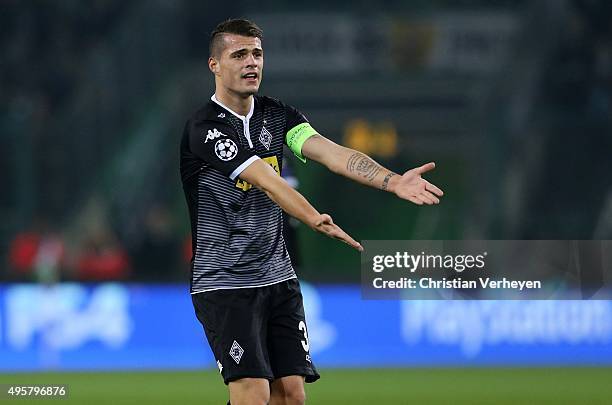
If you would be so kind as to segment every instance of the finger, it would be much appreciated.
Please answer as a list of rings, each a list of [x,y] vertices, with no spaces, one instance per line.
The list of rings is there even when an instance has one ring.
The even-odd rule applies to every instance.
[[[329,229],[326,229],[326,233],[330,236],[334,238],[342,241],[352,247],[360,251],[363,251],[363,246],[355,240],[338,226],[334,224],[329,226]]]
[[[430,205],[434,204],[434,201],[429,198],[429,197],[422,193],[421,192],[418,196],[425,204]]]
[[[440,197],[444,195],[444,193],[441,189],[434,185],[428,182],[427,182],[425,187],[427,188],[425,189],[435,194]]]
[[[421,194],[428,198],[430,200],[435,204],[439,204],[440,200],[433,194],[425,190],[421,193]]]
[[[408,200],[414,203],[414,204],[421,205],[423,204],[423,201],[416,197],[408,197]]]
[[[347,243],[346,244],[360,252],[363,252],[364,249],[362,245],[358,242],[354,240],[351,242],[344,240],[341,241],[345,243]]]
[[[341,231],[334,237],[337,239],[345,243],[359,251],[363,251],[363,248],[360,243],[355,240],[349,235],[344,232],[345,231]]]
[[[418,174],[422,174],[434,169],[435,168],[435,164],[434,162],[430,162],[426,164],[419,167],[415,169]]]

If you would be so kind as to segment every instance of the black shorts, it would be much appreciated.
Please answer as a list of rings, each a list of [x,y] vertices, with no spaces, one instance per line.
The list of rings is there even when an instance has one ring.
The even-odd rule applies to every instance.
[[[265,378],[272,381],[283,376],[300,375],[305,377],[306,382],[313,382],[320,378],[311,359],[301,291],[297,279],[293,279],[264,287],[218,290],[194,294],[192,298],[197,318],[201,322],[225,383],[242,378]]]

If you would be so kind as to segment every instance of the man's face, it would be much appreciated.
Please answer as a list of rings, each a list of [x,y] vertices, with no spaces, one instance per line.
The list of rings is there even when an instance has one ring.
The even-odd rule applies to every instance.
[[[209,59],[209,66],[217,78],[219,83],[228,91],[245,97],[254,94],[258,91],[262,79],[263,59],[263,52],[260,38],[242,36],[233,34],[224,34],[223,41],[224,45],[219,55]]]

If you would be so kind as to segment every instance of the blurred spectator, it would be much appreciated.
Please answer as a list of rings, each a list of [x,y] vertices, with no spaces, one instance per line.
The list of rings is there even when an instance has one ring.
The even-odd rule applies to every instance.
[[[37,225],[31,229],[17,234],[11,244],[9,251],[9,263],[12,274],[10,276],[17,279],[24,280],[33,280],[46,283],[51,283],[59,280],[60,272],[63,263],[65,250],[63,240],[56,232],[49,230],[46,221],[37,221]]]
[[[11,244],[9,254],[9,262],[12,271],[17,274],[29,274],[33,273],[34,265],[38,249],[40,239],[40,235],[36,232],[32,231],[26,231],[16,235]]]
[[[128,255],[118,242],[116,238],[108,228],[98,228],[87,237],[83,249],[78,255],[76,259],[76,275],[79,280],[87,281],[125,280],[130,276],[130,265]]]

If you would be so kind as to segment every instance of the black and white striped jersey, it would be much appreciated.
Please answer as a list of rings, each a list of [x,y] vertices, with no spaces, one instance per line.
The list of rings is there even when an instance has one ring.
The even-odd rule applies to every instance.
[[[283,147],[288,130],[308,122],[302,113],[272,98],[256,95],[248,116],[241,116],[233,112],[214,97],[186,122],[181,144],[180,168],[183,186],[190,214],[193,249],[191,269],[191,294],[213,290],[264,286],[284,281],[296,277],[289,258],[282,235],[282,211],[265,193],[240,179],[239,174],[257,159],[263,159],[272,166],[279,175],[282,169]]]

